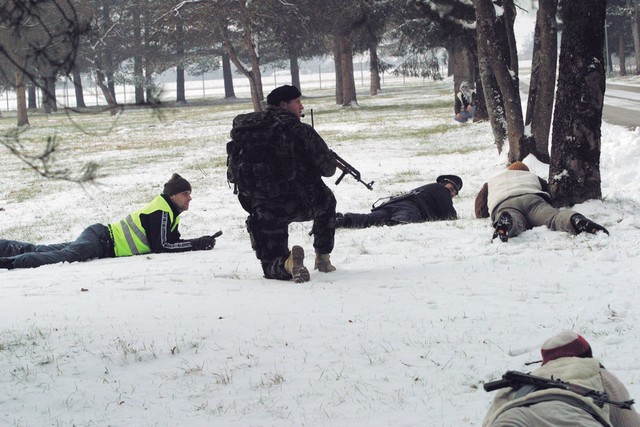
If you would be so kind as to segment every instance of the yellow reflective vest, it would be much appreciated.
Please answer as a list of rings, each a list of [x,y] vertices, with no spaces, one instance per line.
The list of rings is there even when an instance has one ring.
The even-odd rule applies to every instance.
[[[116,257],[146,254],[152,252],[148,241],[146,231],[142,225],[140,217],[143,214],[150,214],[159,210],[168,213],[171,224],[169,229],[172,231],[176,229],[179,223],[179,216],[176,216],[166,200],[160,195],[152,200],[149,204],[116,223],[109,224],[109,228],[114,242],[114,252]]]

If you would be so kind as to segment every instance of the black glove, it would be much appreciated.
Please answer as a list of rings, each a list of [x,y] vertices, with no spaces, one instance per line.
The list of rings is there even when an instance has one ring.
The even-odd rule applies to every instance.
[[[191,240],[192,245],[195,250],[210,250],[214,248],[216,240],[213,236],[201,236],[203,237],[196,238]]]

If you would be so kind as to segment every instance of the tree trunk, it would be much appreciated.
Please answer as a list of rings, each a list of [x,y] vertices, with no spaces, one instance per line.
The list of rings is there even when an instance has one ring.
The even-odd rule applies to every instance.
[[[521,160],[520,143],[524,133],[524,124],[521,107],[517,76],[513,74],[509,67],[511,60],[504,57],[509,51],[505,38],[498,36],[498,32],[503,33],[503,28],[496,30],[496,18],[494,6],[491,0],[473,0],[476,13],[477,43],[479,69],[489,115],[494,135],[494,139],[499,152],[501,152],[505,137],[509,141],[509,161]]]
[[[514,30],[514,25],[516,17],[516,9],[514,4],[514,0],[502,0],[504,24],[505,25],[504,32],[507,41],[508,53],[507,58],[509,58],[509,68],[515,75],[519,75],[519,69],[517,47]]]
[[[264,99],[260,66],[260,60],[253,42],[253,36],[250,19],[250,14],[245,3],[240,2],[236,5],[242,9],[239,17],[242,30],[242,39],[240,43],[245,55],[249,59],[250,69],[244,66],[239,57],[232,43],[228,33],[227,23],[219,19],[216,23],[223,38],[223,46],[230,59],[239,71],[246,76],[250,83],[252,103],[256,112],[263,110],[262,100]]]
[[[56,81],[55,77],[44,77],[43,92],[43,105],[45,109],[46,114],[50,114],[57,111],[56,86]]]
[[[473,120],[484,120],[488,118],[485,106],[481,81],[476,74],[476,62],[474,55],[468,47],[465,41],[457,37],[449,47],[450,57],[449,61],[454,75],[453,84],[453,93],[451,109],[454,115],[458,112],[454,111],[455,101],[455,96],[459,90],[460,84],[464,81],[468,81],[470,85],[475,86],[478,104],[483,104],[480,112],[476,108],[476,114]]]
[[[635,63],[636,67],[635,74],[640,76],[640,4],[636,0],[634,4],[631,3],[635,0],[628,0],[628,4],[633,7],[632,16],[632,31],[633,41],[635,52]]]
[[[27,93],[28,109],[31,110],[37,110],[38,106],[37,105],[37,90],[36,86],[32,81],[27,87]]]
[[[531,76],[525,125],[530,125],[532,138],[530,150],[539,160],[545,163],[549,164],[549,137],[553,112],[553,104],[556,78],[557,54],[557,25],[556,21],[557,5],[557,0],[539,0],[539,7],[536,22]]]
[[[626,67],[625,46],[625,42],[623,34],[618,35],[618,55],[620,71],[620,76],[627,76]]]
[[[96,73],[96,83],[101,90],[105,99],[107,103],[110,108],[110,113],[113,117],[117,112],[117,106],[115,98],[113,98],[112,94],[105,82],[105,78],[104,74],[98,66]]]
[[[374,96],[378,94],[381,89],[379,67],[379,61],[377,49],[377,45],[375,43],[371,43],[369,47],[370,69],[370,95]]]
[[[257,81],[261,76],[259,68],[259,64],[257,70],[253,68],[250,70],[245,67],[240,60],[234,50],[230,40],[227,37],[223,43],[226,51],[230,59],[236,67],[249,81],[253,107],[255,112],[263,111],[262,100],[263,98],[261,81]]]
[[[112,49],[111,45],[106,44],[104,47],[100,48],[100,53],[96,52],[96,56],[100,55],[100,62],[101,66],[100,69],[104,72],[103,77],[106,77],[106,82],[108,89],[111,93],[111,98],[113,101],[113,108],[117,102],[115,88],[113,58]],[[101,27],[100,32],[105,33],[109,31],[113,24],[112,20],[111,11],[112,6],[110,1],[102,1],[102,19],[100,25]],[[98,41],[94,40],[92,44],[94,44]]]
[[[114,74],[111,70],[106,72],[107,86],[115,102],[117,102],[115,87]]]
[[[468,49],[464,41],[457,39],[454,40],[450,49],[451,53],[450,61],[452,62],[452,67],[454,75],[453,84],[454,94],[458,92],[461,81],[467,81],[472,85],[475,81],[473,58]]]
[[[142,44],[142,25],[140,17],[140,13],[137,7],[133,7],[133,47],[134,51],[133,60],[134,87],[135,103],[137,105],[141,105],[145,103],[144,82],[144,74],[142,52],[143,47]]]
[[[290,65],[291,83],[294,86],[299,90],[302,91],[300,80],[300,72],[298,58],[294,55],[290,55],[289,61]]]
[[[250,80],[252,99],[255,111],[262,111],[262,101],[264,98],[260,65],[260,61],[254,43],[251,26],[250,16],[246,4],[242,3],[245,12],[240,15],[243,28],[243,40],[244,48],[248,56],[251,67],[251,76]]]
[[[27,110],[26,89],[25,75],[24,74],[23,67],[18,67],[15,73],[16,81],[17,112],[17,126],[20,127],[29,126],[28,114]]]
[[[569,206],[590,199],[601,197],[601,178],[599,169],[601,150],[601,124],[606,75],[604,56],[605,32],[606,0],[582,0],[580,1],[563,1],[560,10],[563,23],[556,101],[553,124],[553,130],[549,176],[550,191],[556,206]]]
[[[181,22],[179,20],[176,27],[176,39],[177,47],[176,51],[178,62],[176,69],[176,102],[181,103],[186,103],[185,84],[184,54],[184,28]]]
[[[333,43],[333,51],[335,74],[335,80],[336,84],[335,91],[336,105],[343,105],[343,71],[341,67],[341,51],[339,45],[338,39],[339,38],[335,37]]]
[[[81,76],[80,72],[75,67],[72,72],[73,76],[73,81],[76,103],[76,108],[86,108],[86,104],[84,100],[82,83]]]
[[[357,105],[356,90],[353,63],[352,41],[350,33],[342,33],[338,35],[338,43],[340,51],[340,66],[342,74],[342,106],[348,106]]]
[[[496,18],[494,6],[491,0],[474,0],[478,37],[478,55],[483,54],[495,77],[500,92],[504,101],[504,106],[507,134],[507,138],[509,142],[509,152],[508,157],[511,162],[521,160],[527,154],[521,149],[521,145],[524,141],[524,122],[519,91],[519,81],[516,72],[513,68],[513,63],[517,59],[510,58],[512,49],[507,40],[511,38],[499,37],[498,33],[503,34],[503,28],[496,28]],[[509,25],[509,19],[505,19],[505,26]],[[507,33],[513,33],[513,26]]]
[[[181,66],[176,67],[176,101],[179,103],[186,103],[185,88],[185,69]]]
[[[222,65],[223,75],[225,94],[225,99],[234,99],[236,98],[234,89],[232,72],[231,67],[231,63],[228,54],[222,54]]]
[[[145,60],[145,66],[144,68],[145,72],[144,83],[147,103],[152,103],[157,104],[159,101],[157,97],[157,92],[154,92],[154,87],[152,83],[153,81],[153,72],[149,61]]]

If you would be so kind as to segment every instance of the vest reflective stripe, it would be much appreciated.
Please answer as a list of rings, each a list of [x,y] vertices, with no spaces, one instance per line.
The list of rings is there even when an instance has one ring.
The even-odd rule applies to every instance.
[[[124,236],[131,251],[132,255],[136,255],[140,254],[138,247],[136,245],[131,232],[133,232],[143,245],[147,247],[151,247],[150,246],[145,233],[133,220],[132,215],[129,215],[124,219],[119,222],[124,232]]]
[[[114,252],[117,257],[145,254],[151,252],[150,245],[146,234],[146,230],[142,227],[140,215],[145,214],[150,214],[157,211],[162,211],[167,213],[171,222],[171,231],[175,230],[179,222],[179,217],[175,217],[171,208],[165,199],[161,196],[157,196],[149,204],[118,222],[109,225],[113,237],[114,245]]]

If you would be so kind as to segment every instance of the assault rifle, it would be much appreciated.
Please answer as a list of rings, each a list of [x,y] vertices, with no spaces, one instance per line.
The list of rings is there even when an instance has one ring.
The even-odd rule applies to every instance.
[[[335,159],[336,164],[337,168],[343,172],[342,173],[335,183],[337,185],[341,182],[344,177],[348,174],[355,178],[359,182],[363,184],[364,186],[370,190],[373,190],[374,181],[367,183],[362,180],[360,172],[342,158],[335,152],[331,151]],[[313,109],[310,110],[311,118],[311,125],[313,129],[314,123]],[[300,115],[303,117],[305,115]]]
[[[361,178],[360,172],[342,158],[336,153],[332,151],[333,156],[334,155],[338,170],[339,168],[342,172],[340,176],[335,183],[337,186],[348,173],[353,177],[359,182],[363,184],[364,186],[370,190],[374,190],[373,189],[374,180],[368,183],[364,182]]]
[[[502,377],[502,379],[486,383],[483,386],[484,390],[489,392],[508,387],[517,389],[524,385],[529,385],[533,386],[535,390],[551,389],[555,388],[572,392],[584,397],[592,398],[594,403],[600,407],[606,404],[614,405],[622,409],[630,409],[634,403],[634,399],[623,401],[611,401],[606,393],[595,390],[575,384],[563,381],[559,379],[550,379],[516,371],[507,371]]]

